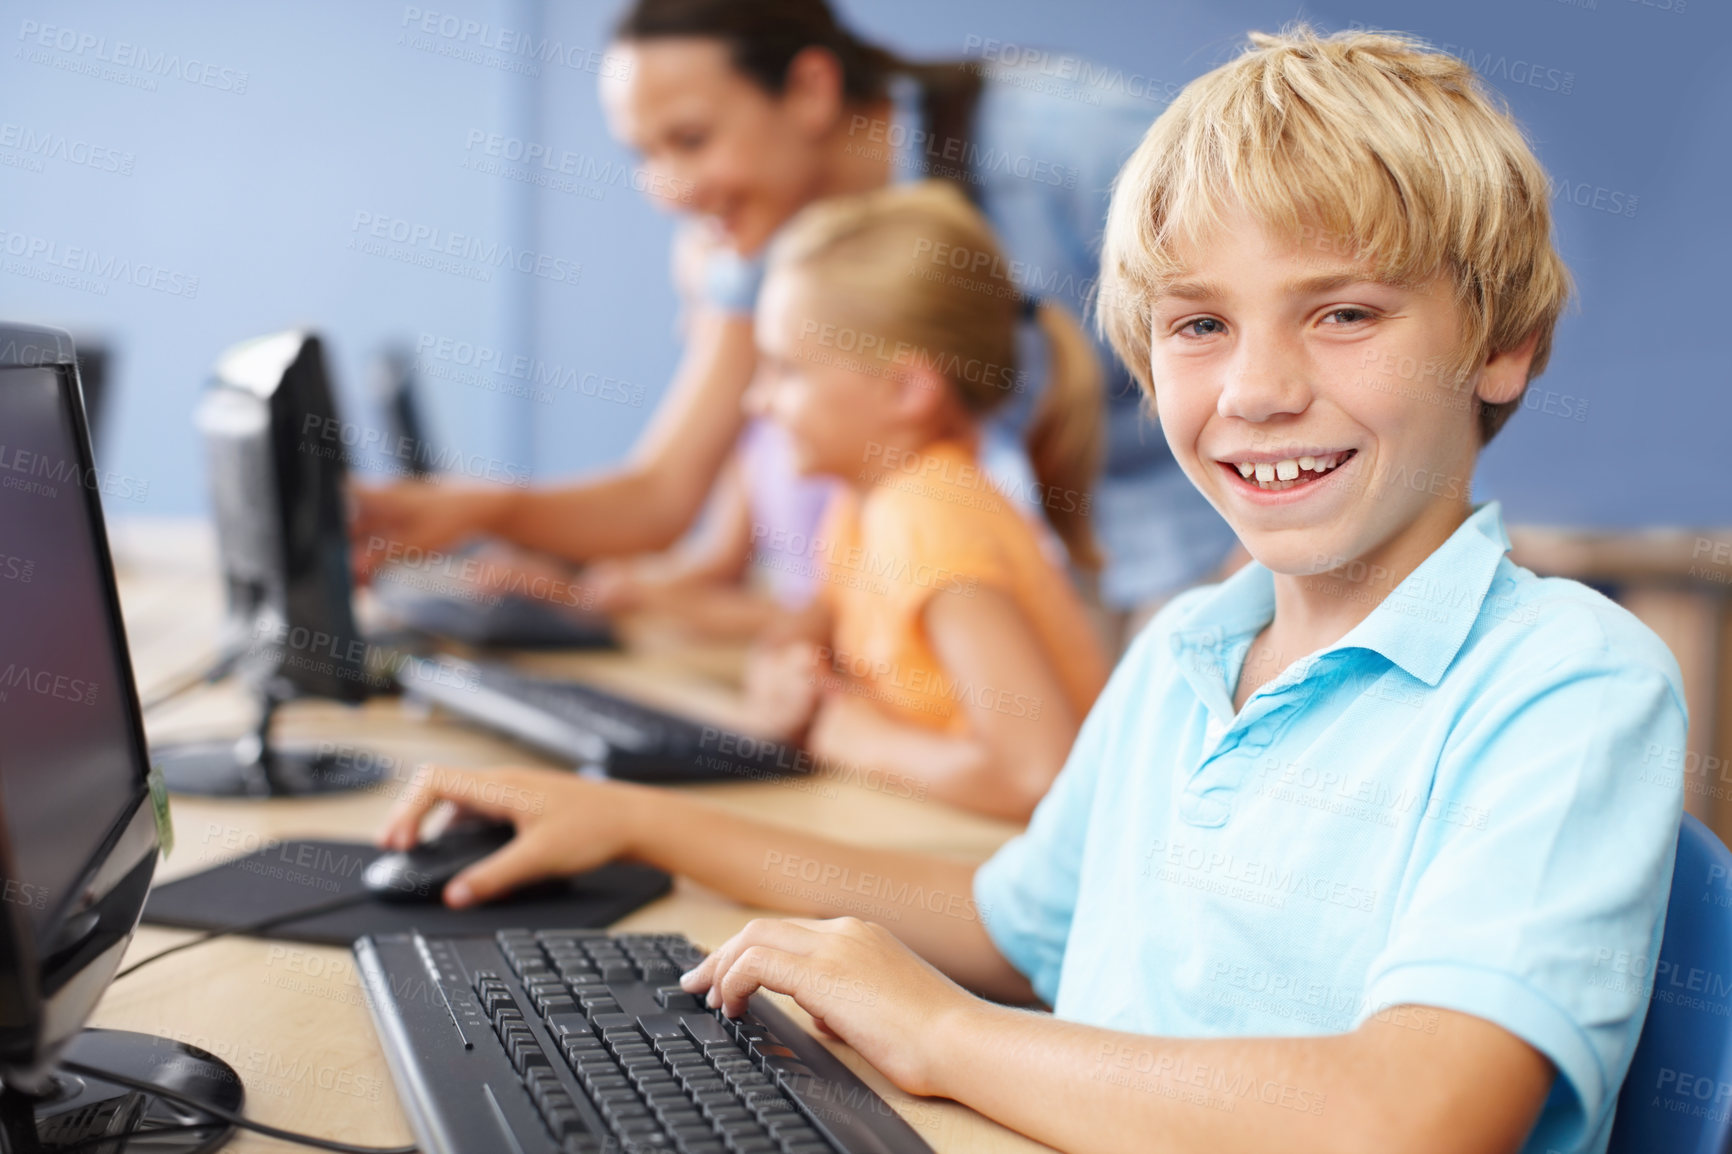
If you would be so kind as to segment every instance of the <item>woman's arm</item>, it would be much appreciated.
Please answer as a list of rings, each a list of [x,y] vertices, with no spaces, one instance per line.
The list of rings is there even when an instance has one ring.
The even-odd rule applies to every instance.
[[[674,381],[626,465],[588,480],[550,488],[485,487],[427,483],[355,488],[351,532],[361,567],[382,553],[375,541],[435,551],[484,533],[573,561],[666,548],[692,523],[742,427],[741,400],[757,363],[750,318],[701,309],[691,327],[691,336]]]
[[[926,785],[929,795],[979,812],[1024,822],[1061,769],[1081,722],[1032,628],[1012,599],[998,590],[981,587],[968,594],[952,591],[938,593],[928,601],[923,620],[947,681],[955,685],[959,707],[970,723],[966,735],[949,735],[896,720],[867,700],[844,689],[830,694],[820,710],[809,740],[814,753],[891,770]],[[1095,644],[1092,637],[1078,639],[1078,644]]]
[[[537,879],[581,872],[617,858],[631,858],[692,879],[744,904],[821,917],[859,908],[895,925],[903,941],[959,982],[990,997],[1023,1003],[1034,998],[1028,983],[999,953],[982,925],[972,899],[974,864],[938,855],[847,844],[745,816],[671,790],[581,778],[573,774],[537,769],[463,770],[429,766],[420,771],[386,821],[377,840],[386,848],[405,849],[417,844],[423,819],[441,801],[516,826],[516,837],[502,849],[461,873],[444,891],[447,905],[464,906],[497,897]]]
[[[1554,1068],[1540,1052],[1498,1026],[1466,1014],[1420,1006],[1397,1006],[1379,1013],[1351,1033],[1313,1037],[1181,1039],[1123,1033],[983,1003],[914,956],[883,927],[850,917],[823,921],[766,919],[753,922],[684,977],[682,984],[735,1016],[758,987],[784,992],[908,1093],[949,1097],[1057,1149],[1082,1153],[1157,1150],[1183,1154],[1324,1154],[1513,1154],[1521,1148],[1553,1082]]]

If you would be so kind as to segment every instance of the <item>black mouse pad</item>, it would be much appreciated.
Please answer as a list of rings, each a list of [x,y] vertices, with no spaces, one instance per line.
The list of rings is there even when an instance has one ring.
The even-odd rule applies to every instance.
[[[252,932],[252,936],[346,946],[362,935],[419,931],[440,935],[489,934],[501,929],[602,928],[670,890],[670,875],[652,867],[629,863],[612,863],[585,873],[523,889],[499,901],[456,911],[436,902],[392,903],[369,900],[352,907],[292,919]],[[363,894],[362,871],[384,851],[364,843],[290,839],[151,890],[142,916],[146,923],[205,931],[245,925],[324,906],[343,897]]]

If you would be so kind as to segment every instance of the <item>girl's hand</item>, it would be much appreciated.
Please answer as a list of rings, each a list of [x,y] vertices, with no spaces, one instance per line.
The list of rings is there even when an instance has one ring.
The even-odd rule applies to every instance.
[[[531,882],[586,871],[623,855],[628,849],[639,796],[633,787],[582,778],[567,772],[527,768],[472,770],[423,766],[376,836],[376,844],[388,850],[408,850],[420,842],[422,821],[435,807],[452,808],[515,825],[517,835],[507,845],[461,872],[447,885],[443,897],[448,907],[459,908],[495,898]]]
[[[597,611],[610,614],[624,612],[643,607],[649,597],[650,585],[644,579],[639,565],[630,559],[601,559],[591,563],[583,569],[580,579],[591,604]]]
[[[938,1048],[954,1038],[955,1024],[980,1002],[925,961],[882,926],[852,917],[829,919],[756,919],[681,978],[681,987],[692,993],[709,992],[708,1001],[732,1017],[744,1012],[750,993],[761,988],[791,996],[825,1032],[844,1040],[905,1092],[922,1095],[936,1092],[943,1057]]]
[[[786,740],[797,738],[807,727],[821,699],[820,659],[817,647],[806,641],[756,647],[749,656],[745,676],[746,705],[752,728],[764,735]]]
[[[816,710],[806,741],[807,749],[817,757],[856,763],[876,763],[884,759],[876,756],[886,724],[885,716],[870,702],[843,689],[824,694]]]

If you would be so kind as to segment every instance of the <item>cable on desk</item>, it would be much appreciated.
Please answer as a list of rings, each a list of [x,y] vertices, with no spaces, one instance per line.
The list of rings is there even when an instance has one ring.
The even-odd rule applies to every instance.
[[[213,1115],[213,1120],[201,1123],[177,1123],[157,1126],[141,1125],[128,1135],[94,1135],[68,1145],[54,1147],[54,1154],[66,1154],[94,1147],[111,1146],[136,1138],[154,1137],[159,1135],[208,1130],[216,1120]]]
[[[208,931],[195,938],[160,951],[118,971],[110,981],[117,981],[162,958],[225,936],[251,933],[271,928],[283,923],[334,912],[367,902],[371,899],[366,893],[348,895],[320,904],[256,921]]]
[[[391,1147],[361,1146],[285,1130],[256,1121],[150,1082],[76,1062],[60,1063],[60,1068],[82,1076],[97,1079],[169,1100],[235,1126],[281,1140],[344,1154],[418,1154],[419,1147],[415,1145]]]
[[[231,648],[216,655],[209,661],[196,669],[179,675],[169,680],[166,685],[156,690],[147,698],[141,698],[140,713],[148,714],[173,700],[198,687],[215,683],[228,676],[243,653],[239,648]]]

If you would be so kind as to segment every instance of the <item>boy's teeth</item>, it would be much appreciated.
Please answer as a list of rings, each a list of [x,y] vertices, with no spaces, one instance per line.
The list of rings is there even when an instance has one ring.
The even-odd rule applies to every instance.
[[[1333,470],[1346,457],[1345,453],[1338,452],[1319,456],[1304,456],[1272,462],[1239,462],[1234,465],[1244,479],[1254,479],[1260,486],[1286,488],[1299,479],[1301,472],[1311,472],[1319,476]]]

